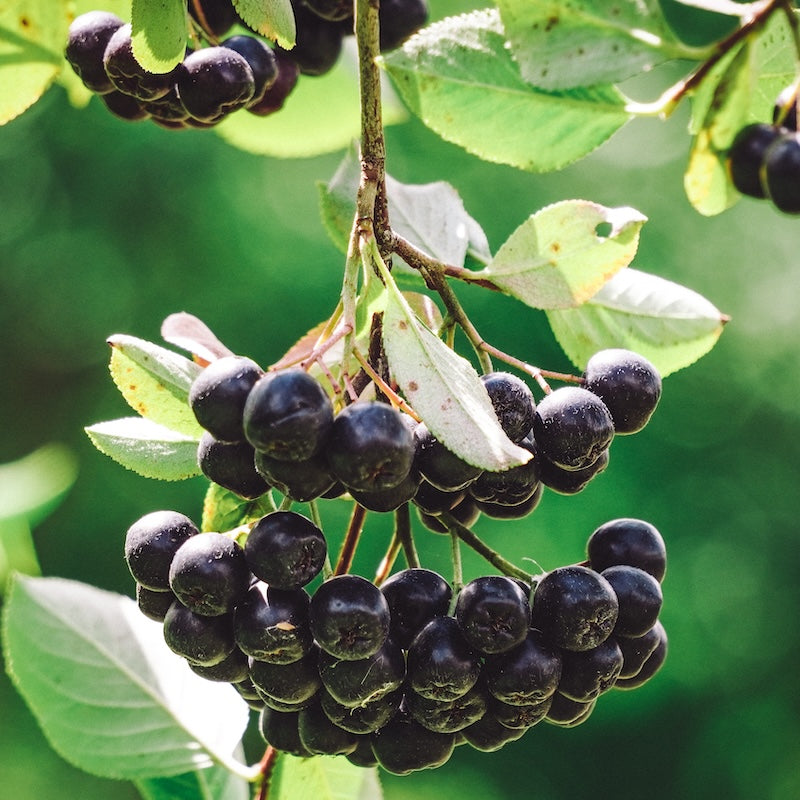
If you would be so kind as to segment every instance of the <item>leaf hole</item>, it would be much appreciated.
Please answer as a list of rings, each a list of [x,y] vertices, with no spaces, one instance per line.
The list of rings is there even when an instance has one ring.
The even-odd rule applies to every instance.
[[[613,230],[613,225],[609,222],[599,222],[595,228],[595,235],[599,238],[604,239],[608,238],[611,234]]]

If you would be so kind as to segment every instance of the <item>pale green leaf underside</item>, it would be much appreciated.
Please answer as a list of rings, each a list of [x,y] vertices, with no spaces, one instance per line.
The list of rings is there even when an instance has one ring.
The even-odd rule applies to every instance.
[[[322,76],[302,76],[280,111],[265,117],[260,117],[247,113],[236,113],[225,120],[214,129],[230,144],[251,153],[284,158],[307,157],[344,149],[359,135],[360,110],[355,55],[352,44],[348,41],[340,59],[330,72]],[[406,120],[407,114],[388,83],[383,86],[383,121],[387,126]]]
[[[727,55],[708,75],[693,98],[691,130],[695,133],[684,182],[688,199],[700,213],[709,216],[721,213],[739,199],[739,194],[731,184],[726,163],[727,152],[736,134],[748,123],[770,121],[775,98],[795,77],[795,54],[791,30],[784,14],[773,15],[761,31]]]
[[[546,312],[554,333],[570,360],[582,370],[591,356],[600,349],[620,347],[638,352],[653,362],[663,377],[693,363],[713,347],[720,335],[726,318],[714,305],[693,290],[651,274],[628,268],[621,271],[605,284],[595,296],[579,308]]]
[[[131,15],[133,53],[136,59],[144,69],[154,73],[167,73],[184,59],[187,38],[188,26],[185,0],[132,0]]]
[[[48,444],[13,462],[0,465],[0,521],[21,517],[33,526],[46,515],[72,485],[77,477],[78,465],[74,454],[65,446],[57,444]]]
[[[490,258],[488,241],[480,225],[466,211],[458,192],[448,183],[443,181],[422,185],[404,184],[386,174],[386,189],[393,230],[425,252],[447,264],[463,266],[467,252],[484,261]],[[351,146],[329,183],[318,185],[322,218],[330,237],[342,252],[346,252],[355,212],[355,199],[360,176],[360,164],[357,149]],[[392,263],[400,262],[396,256]]]
[[[128,417],[94,424],[85,429],[90,439],[97,449],[125,467],[145,477],[168,481],[182,480],[201,474],[197,462],[198,439],[175,432],[142,417]]]
[[[382,800],[382,793],[375,769],[366,769],[355,766],[343,758],[319,757],[304,759],[282,754],[278,759],[272,778],[270,788],[270,798],[277,800]]]
[[[504,163],[531,171],[556,170],[583,157],[600,145],[629,120],[624,97],[614,86],[598,85],[567,91],[551,92],[536,88],[524,80],[506,45],[504,31],[498,14],[490,9],[445,19],[424,29],[403,46],[385,57],[385,67],[411,110],[439,135],[487,161]]]
[[[136,786],[144,800],[250,800],[250,787],[248,782],[221,766],[213,766],[208,768],[172,777],[153,778],[137,781]]]
[[[5,124],[21,114],[38,100],[54,80],[64,64],[63,53],[70,17],[67,3],[50,0],[16,0],[0,4],[0,125]]]
[[[404,297],[390,279],[387,286],[383,324],[383,339],[390,370],[409,403],[425,422],[430,430],[447,448],[467,462],[486,470],[499,471],[527,462],[531,454],[510,441],[501,428],[488,395],[477,373],[470,363],[454,351],[419,322]]]
[[[290,0],[233,0],[233,4],[237,12],[242,19],[250,28],[266,37],[275,41],[282,47],[289,50],[295,45],[296,31],[294,13]]]
[[[185,357],[154,344],[131,336],[119,334],[107,339],[112,348],[109,368],[115,384],[130,406],[145,418],[178,432],[197,439],[203,434],[188,403],[188,394],[192,383],[202,370],[200,366]]]
[[[18,578],[14,582],[4,610],[4,642],[9,673],[33,712],[52,746],[67,760],[87,772],[112,778],[133,780],[181,774],[211,765],[215,761],[228,764],[248,722],[248,707],[230,686],[208,682],[193,674],[186,663],[165,646],[160,625],[145,618],[131,599],[76,582],[55,578]]]
[[[203,510],[201,530],[223,532],[231,530],[243,524],[256,521],[265,515],[276,510],[271,494],[267,493],[260,498],[253,500],[245,499],[212,482],[205,496]]]
[[[511,234],[485,270],[475,273],[476,279],[487,279],[504,292],[535,308],[545,309],[573,307],[592,297],[609,278],[631,262],[637,250],[640,230],[647,218],[633,208],[609,208],[584,200],[568,200],[551,205],[535,213]]]
[[[513,56],[519,65],[522,76],[533,85],[552,90],[566,89],[603,83],[615,83],[650,68],[663,61],[680,54],[681,50],[664,17],[658,0],[496,0]]]

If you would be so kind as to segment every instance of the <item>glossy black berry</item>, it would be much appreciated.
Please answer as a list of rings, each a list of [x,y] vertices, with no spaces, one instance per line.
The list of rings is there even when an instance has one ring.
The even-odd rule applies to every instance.
[[[605,523],[597,528],[591,535],[587,543],[587,553],[590,565],[595,570],[600,572],[613,565],[623,564],[637,567],[652,575],[660,582],[664,577],[666,570],[666,547],[660,532],[652,524],[642,520],[631,518],[619,518]]]
[[[131,36],[131,24],[125,24],[116,30],[108,41],[103,58],[104,69],[112,85],[119,91],[143,101],[151,101],[166,95],[175,82],[177,77],[181,72],[181,64],[169,73],[151,73],[144,69],[134,57]]]
[[[230,612],[245,598],[249,586],[250,574],[242,548],[230,537],[214,532],[204,532],[191,537],[177,550],[170,566],[169,577],[170,587],[182,604],[196,613],[208,616],[216,616]]]
[[[557,691],[572,700],[585,703],[593,700],[613,687],[623,665],[623,657],[622,652],[614,637],[610,637],[592,649],[579,652],[564,651],[563,656],[561,677]]]
[[[197,456],[199,468],[209,480],[247,499],[254,499],[261,496],[270,488],[270,484],[257,471],[254,463],[255,451],[248,442],[223,442],[216,439],[206,431],[199,442]]]
[[[488,658],[484,666],[483,673],[488,690],[496,698],[508,704],[521,705],[537,703],[550,697],[556,690],[561,675],[562,661],[560,650],[548,642],[539,630],[530,630],[524,641],[511,650]]]
[[[316,695],[322,686],[317,668],[318,650],[313,648],[302,658],[289,664],[276,664],[249,658],[249,669],[250,679],[262,696],[273,698],[286,706],[299,706],[304,704]]]
[[[274,588],[285,589],[294,589],[307,585],[321,570],[327,554],[326,540],[321,530],[309,519],[295,512],[287,511],[277,511],[262,517],[253,527],[245,544],[244,552],[247,563],[254,575]]]
[[[633,677],[627,678],[618,678],[615,684],[615,688],[624,689],[632,689],[639,688],[651,679],[662,667],[666,659],[668,648],[668,642],[666,634],[662,626],[659,630],[659,640],[653,651],[643,664],[637,673]]]
[[[790,85],[780,92],[774,104],[772,121],[774,125],[778,125],[791,131],[797,131],[797,112],[798,90],[796,85]]]
[[[380,38],[380,48],[382,52],[397,48],[414,33],[424,26],[428,17],[428,8],[426,0],[382,0],[379,10]]]
[[[389,633],[390,614],[387,602],[380,590],[366,579],[356,575],[335,576],[322,584],[311,598],[311,628],[315,639],[323,650],[342,660],[355,660],[367,658],[377,652],[383,645]]]
[[[567,470],[550,461],[543,454],[539,454],[539,473],[541,484],[559,494],[568,495],[573,495],[583,491],[590,482],[607,468],[609,461],[609,449],[603,451],[597,460],[589,466],[579,470]]]
[[[313,639],[310,628],[309,615],[310,597],[303,589],[283,590],[258,582],[251,587],[245,599],[236,608],[234,615],[234,632],[237,645],[248,655],[258,660],[279,664],[293,663],[311,651]]]
[[[636,676],[644,664],[665,636],[664,630],[661,622],[657,621],[653,627],[642,636],[633,638],[625,637],[617,637],[617,642],[623,655],[623,666],[619,675],[619,679],[627,679]]]
[[[539,472],[540,460],[536,458],[536,447],[532,438],[527,438],[519,442],[520,446],[532,453],[534,457],[524,464],[499,472],[484,471],[468,488],[470,495],[477,501],[493,504],[512,506],[519,505],[530,499],[540,485]]]
[[[387,601],[391,613],[390,636],[402,649],[408,649],[418,633],[433,618],[447,614],[452,593],[449,583],[440,575],[434,571],[422,568],[409,568],[391,576],[380,587]]]
[[[139,610],[148,618],[162,623],[171,605],[176,599],[175,595],[170,591],[155,591],[148,589],[140,584],[136,585],[136,599]]]
[[[259,731],[264,741],[275,749],[299,757],[308,757],[312,754],[302,745],[299,734],[298,727],[299,711],[293,712],[282,712],[266,707],[259,713]]]
[[[319,666],[320,677],[326,689],[337,702],[345,706],[353,707],[371,702],[393,692],[401,686],[405,677],[405,659],[401,648],[388,638],[377,652],[365,659],[343,661],[324,652],[320,653]]]
[[[373,491],[391,488],[399,484],[409,476],[414,458],[415,448],[413,435],[399,412],[387,404],[375,401],[358,402],[346,407],[336,416],[326,447],[327,458],[333,474],[347,487],[360,491]]]
[[[409,648],[407,656],[408,686],[422,696],[436,700],[453,700],[467,693],[475,684],[480,674],[481,666],[480,656],[467,640],[454,617],[436,617],[422,629]]]
[[[213,122],[237,109],[244,107],[253,97],[255,85],[252,69],[245,58],[237,52],[225,47],[215,46],[200,49],[188,55],[183,62],[183,67],[176,81],[181,102],[192,117],[203,122]]]
[[[163,627],[164,640],[170,649],[193,663],[205,666],[211,666],[222,662],[235,648],[232,615],[210,616],[198,615],[176,601],[170,608],[165,616]]]
[[[618,601],[610,584],[597,572],[582,566],[569,566],[556,569],[546,574],[537,585],[534,593],[532,612],[532,627],[539,629],[554,645],[568,650],[583,651],[597,646],[610,635],[616,623],[619,609]]]
[[[336,725],[346,731],[360,735],[372,733],[384,726],[397,712],[403,698],[403,692],[398,690],[369,701],[357,706],[347,706],[340,703],[324,688],[320,695],[320,703],[327,717]]]
[[[485,689],[479,682],[470,691],[456,699],[447,701],[425,698],[413,691],[407,691],[405,699],[405,707],[411,717],[421,725],[432,731],[442,733],[454,733],[462,730],[477,721],[485,714],[488,703],[488,696]]]
[[[512,705],[490,697],[488,708],[492,716],[505,727],[516,730],[524,730],[536,724],[544,719],[552,703],[552,696],[534,703],[521,705]]]
[[[502,724],[492,712],[487,711],[481,719],[461,731],[467,742],[473,748],[483,752],[495,752],[510,742],[517,740],[524,734],[526,729],[512,728]]]
[[[653,627],[658,618],[663,602],[661,587],[658,581],[651,575],[636,567],[625,565],[615,565],[602,571],[602,575],[612,586],[619,602],[619,614],[614,630],[614,635],[633,637],[642,636]]]
[[[371,737],[363,736],[358,739],[356,747],[351,753],[345,754],[345,758],[354,765],[363,768],[370,768],[378,766],[378,762],[374,755],[372,748]]]
[[[777,209],[788,214],[800,214],[800,135],[795,132],[788,132],[780,136],[766,151],[762,167],[761,180],[766,194]]]
[[[236,683],[248,679],[249,673],[247,656],[237,647],[232,652],[216,665],[206,666],[189,663],[190,669],[199,676],[207,680],[215,682]]]
[[[766,151],[782,134],[781,128],[765,123],[753,123],[742,128],[735,137],[728,152],[727,159],[728,168],[733,185],[742,194],[761,199],[766,196],[761,180],[760,173]]]
[[[298,719],[298,730],[301,742],[307,751],[315,755],[342,755],[353,751],[357,743],[356,735],[336,725],[328,718],[319,702],[315,702],[300,712]]]
[[[613,440],[614,428],[612,417],[602,400],[590,391],[576,386],[566,386],[549,393],[538,405],[534,416],[533,433],[537,447],[550,461],[566,470],[577,470],[593,465]]]
[[[113,13],[96,10],[82,14],[74,19],[69,28],[65,57],[74,71],[88,89],[99,94],[110,93],[114,88],[104,68],[103,59],[106,46],[114,33],[124,25],[123,21]]]
[[[512,374],[504,372],[493,372],[482,376],[481,380],[488,393],[501,426],[509,439],[516,443],[520,442],[531,430],[535,408],[535,402],[532,392],[525,382]]]
[[[256,383],[251,391],[244,409],[244,428],[246,437],[255,448],[271,458],[286,461],[303,461],[310,458],[320,449],[333,424],[333,410],[330,400],[321,385],[311,376],[299,369],[270,373]]]
[[[416,494],[420,480],[419,476],[412,472],[396,486],[377,490],[362,491],[350,488],[350,493],[354,500],[368,510],[383,513],[393,511],[413,499]]]
[[[465,496],[465,490],[459,490],[452,492],[444,491],[434,486],[423,478],[412,501],[422,513],[435,515],[452,510]]]
[[[239,19],[231,0],[188,0],[187,6],[190,16],[207,32],[220,39]]]
[[[281,109],[297,83],[299,75],[299,67],[287,52],[277,48],[274,52],[277,68],[277,77],[273,84],[266,90],[261,98],[248,104],[247,109],[250,113],[260,116],[267,116]]]
[[[399,712],[391,721],[372,736],[373,752],[382,768],[394,774],[405,775],[417,770],[434,768],[443,765],[451,757],[455,744],[455,735],[451,733],[439,733],[428,730],[410,717],[407,713]]]
[[[562,727],[575,727],[586,721],[596,706],[596,699],[586,702],[575,701],[557,692],[552,698],[545,720],[550,723]]]
[[[153,512],[142,517],[128,529],[124,546],[125,558],[132,576],[142,586],[155,591],[165,591],[170,589],[169,580],[170,565],[175,554],[182,544],[199,532],[192,520],[180,513],[166,510]]]
[[[308,502],[325,495],[336,483],[323,453],[317,453],[302,461],[286,461],[272,458],[261,452],[255,451],[254,465],[257,472],[266,481],[283,494],[298,502]]]
[[[449,529],[446,523],[447,518],[451,517],[464,526],[468,528],[472,526],[478,519],[481,513],[476,501],[470,496],[466,495],[451,511],[436,515],[432,515],[424,513],[419,513],[420,519],[427,528],[434,532],[442,534],[449,534]]]
[[[502,576],[482,576],[471,581],[460,591],[456,604],[455,616],[465,637],[472,647],[485,654],[504,652],[519,644],[526,638],[530,623],[530,609],[527,596],[512,579]]]
[[[139,100],[116,90],[100,95],[100,98],[108,110],[117,117],[126,121],[138,121],[149,119],[150,115]]]
[[[322,76],[333,68],[338,60],[342,49],[343,32],[341,27],[321,18],[310,10],[304,3],[294,3],[296,30],[296,46],[287,52],[297,64],[301,74],[312,76]]]
[[[616,434],[631,434],[639,431],[647,424],[660,399],[662,388],[660,373],[649,360],[634,352],[623,349],[606,349],[595,354],[589,360],[583,375],[586,388],[601,399],[608,409],[612,417]]]
[[[254,91],[253,96],[247,104],[248,107],[262,100],[266,91],[276,82],[278,75],[278,64],[273,50],[262,39],[247,35],[236,35],[227,38],[222,42],[222,46],[234,50],[244,57],[250,66],[254,77]]]
[[[423,422],[415,428],[416,450],[415,465],[426,480],[437,488],[445,492],[454,492],[466,487],[481,474],[482,469],[469,464],[446,448],[431,432]]]
[[[252,387],[264,374],[260,367],[250,359],[238,356],[228,356],[212,362],[200,373],[191,386],[189,394],[189,404],[199,424],[216,439],[227,442],[239,442],[245,440],[242,421],[245,403]]]
[[[531,496],[521,502],[512,505],[508,505],[503,503],[492,503],[475,500],[475,505],[480,512],[493,519],[521,519],[529,515],[539,504],[541,500],[543,492],[543,484],[540,483]]]

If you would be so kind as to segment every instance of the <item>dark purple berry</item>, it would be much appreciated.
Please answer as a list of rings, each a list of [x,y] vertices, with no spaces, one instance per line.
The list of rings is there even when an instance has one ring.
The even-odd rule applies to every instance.
[[[607,468],[609,461],[609,449],[603,451],[596,461],[588,467],[576,470],[568,470],[561,467],[548,460],[543,454],[539,454],[539,474],[542,485],[559,494],[568,495],[573,495],[582,491],[593,479]]]
[[[446,448],[431,432],[423,422],[415,428],[416,450],[415,465],[425,479],[437,488],[445,492],[454,492],[466,487],[481,474],[482,469],[469,464]]]
[[[87,88],[98,94],[107,94],[115,88],[107,76],[103,63],[103,58],[106,47],[113,34],[125,23],[113,13],[95,10],[82,14],[74,19],[69,28],[68,39],[65,54],[66,59]]]
[[[480,512],[493,519],[521,519],[529,515],[540,503],[543,493],[544,484],[539,484],[531,496],[521,502],[512,505],[508,505],[501,503],[492,503],[475,500],[475,505]]]
[[[210,481],[247,499],[255,499],[264,494],[270,487],[266,480],[259,474],[255,467],[255,451],[248,442],[223,442],[216,439],[206,431],[199,442],[197,458],[201,471]]]
[[[259,731],[264,741],[278,751],[285,752],[298,757],[308,757],[312,754],[303,746],[299,736],[298,727],[299,712],[281,712],[268,708],[264,708],[259,715]]]
[[[272,458],[261,452],[255,451],[254,465],[257,472],[266,481],[283,494],[298,502],[309,502],[326,494],[336,483],[323,453],[317,453],[302,461],[286,461]]]
[[[338,727],[328,717],[318,701],[299,712],[298,721],[298,731],[302,745],[309,752],[315,755],[342,755],[353,751],[357,743],[357,735]]]
[[[316,695],[322,686],[317,668],[318,650],[313,647],[303,658],[288,664],[276,664],[253,659],[249,659],[249,669],[250,679],[262,696],[275,699],[285,706],[294,706],[298,711],[300,705],[304,704]]]
[[[488,701],[486,690],[479,682],[467,693],[453,700],[433,700],[422,696],[411,690],[406,692],[405,707],[412,718],[428,730],[441,733],[454,733],[462,730],[480,719],[486,712]]]
[[[240,19],[231,0],[188,0],[187,4],[189,13],[196,22],[208,33],[217,38],[221,38]]]
[[[232,615],[205,616],[194,613],[176,600],[165,615],[163,626],[164,640],[170,649],[193,663],[205,666],[212,666],[224,660],[235,648],[232,619]]]
[[[640,431],[648,422],[660,399],[662,388],[660,373],[651,362],[637,353],[623,349],[606,349],[595,354],[589,360],[583,375],[586,388],[601,399],[608,409],[612,417],[616,434],[630,434]]]
[[[635,676],[628,678],[618,678],[615,684],[615,688],[624,689],[632,689],[639,688],[652,678],[662,667],[666,658],[668,649],[668,642],[665,630],[659,625],[659,640],[655,648],[649,657],[645,661]]]
[[[424,26],[428,18],[428,8],[426,0],[382,0],[379,9],[380,39],[380,48],[382,52],[397,48],[414,33]]]
[[[100,98],[109,111],[117,117],[126,121],[138,121],[149,119],[150,115],[143,106],[142,102],[131,96],[115,90],[101,95]]]
[[[644,635],[655,625],[662,606],[663,598],[660,584],[653,576],[636,567],[625,565],[615,565],[603,570],[601,574],[612,586],[619,602],[619,614],[613,633],[618,636],[636,637]]]
[[[526,383],[514,375],[504,372],[493,372],[482,376],[481,380],[488,393],[502,429],[513,442],[519,443],[527,436],[531,429],[535,410],[535,402],[532,392]]]
[[[175,83],[176,76],[181,73],[181,65],[166,73],[151,73],[144,69],[134,57],[131,36],[131,24],[125,24],[116,30],[108,41],[103,58],[103,62],[106,73],[113,87],[124,94],[130,95],[144,102],[155,100],[166,95]]]
[[[420,512],[435,515],[452,510],[465,497],[465,490],[458,490],[454,492],[447,492],[439,489],[423,478],[412,500]]]
[[[591,568],[600,573],[610,566],[622,564],[637,567],[654,576],[659,582],[663,580],[666,570],[666,550],[664,540],[656,527],[646,521],[630,518],[620,518],[605,523],[597,528],[591,535],[587,544],[587,553]]]
[[[319,17],[304,4],[294,3],[296,27],[296,40],[295,47],[288,51],[289,56],[296,62],[301,74],[311,76],[322,76],[334,67],[340,56],[344,34],[340,26]]]
[[[481,719],[461,731],[469,745],[482,752],[495,752],[510,742],[517,740],[524,734],[526,729],[512,728],[502,724],[491,711],[487,711]]]
[[[194,673],[207,680],[216,682],[235,683],[248,679],[249,673],[247,656],[236,647],[227,657],[217,664],[206,666],[189,663],[190,668]]]
[[[552,703],[552,696],[535,703],[520,705],[512,705],[490,697],[488,707],[492,716],[504,726],[516,730],[524,730],[531,727],[544,719]]]
[[[596,647],[580,652],[563,651],[561,680],[559,681],[558,692],[572,700],[585,703],[594,700],[601,694],[612,688],[620,672],[623,662],[622,652],[614,637],[610,637]]]
[[[411,473],[396,486],[382,489],[364,491],[353,489],[349,490],[353,499],[368,510],[383,513],[393,511],[413,499],[416,494],[420,479],[417,475]]]
[[[773,125],[779,126],[791,131],[797,131],[797,117],[798,89],[797,85],[792,84],[780,92],[775,102],[773,112]]]
[[[585,567],[576,565],[558,568],[546,574],[537,584],[533,598],[532,617],[532,627],[538,629],[555,645],[567,650],[582,651],[596,647],[610,635],[617,620],[619,605],[613,589],[606,579],[596,572]]]
[[[596,704],[596,700],[581,702],[573,700],[557,692],[553,697],[545,719],[549,723],[562,727],[574,727],[586,721],[593,711]]]
[[[326,715],[337,726],[349,732],[361,735],[375,732],[382,727],[397,713],[403,698],[403,692],[399,690],[382,696],[357,706],[349,706],[339,703],[326,689],[320,693],[320,703]]]
[[[765,123],[753,123],[742,128],[735,137],[728,152],[727,163],[732,184],[742,194],[761,199],[766,196],[760,174],[766,151],[782,134],[781,128]]]
[[[372,736],[373,752],[381,767],[394,774],[405,775],[417,770],[434,768],[446,763],[452,754],[455,744],[455,735],[451,733],[439,733],[430,731],[415,721],[407,714],[400,711],[391,721]]]
[[[341,21],[353,18],[353,0],[304,0],[304,5],[315,14],[323,19],[331,21]]]
[[[218,440],[228,442],[239,442],[245,440],[242,421],[245,404],[252,387],[264,374],[262,369],[251,359],[239,356],[229,356],[218,359],[210,364],[200,373],[191,386],[189,394],[189,403],[199,424]]]
[[[800,135],[796,132],[788,132],[780,136],[766,151],[761,173],[761,182],[767,196],[778,210],[788,214],[800,214]]]
[[[636,676],[644,664],[660,643],[665,634],[661,622],[657,621],[655,625],[643,636],[633,638],[625,637],[615,637],[623,655],[623,666],[618,679],[627,679]]]
[[[278,66],[274,51],[262,39],[247,35],[235,35],[224,40],[221,45],[237,52],[245,58],[250,66],[254,77],[254,91],[252,99],[246,104],[248,108],[262,100],[266,91],[275,84],[278,76]]]
[[[437,515],[419,513],[420,519],[427,528],[436,533],[449,534],[448,519],[453,519],[465,527],[470,528],[480,517],[480,510],[471,496],[467,495],[450,511]]]
[[[371,737],[363,736],[358,739],[356,747],[351,753],[345,754],[345,758],[354,765],[363,768],[370,768],[378,766],[378,762],[374,755],[371,741]]]
[[[173,592],[169,591],[155,591],[148,589],[140,584],[136,585],[136,597],[139,610],[148,618],[159,622],[163,622],[165,615],[176,598]]]
[[[265,92],[261,99],[253,102],[246,107],[248,111],[258,116],[266,116],[276,112],[282,108],[286,100],[296,85],[299,77],[299,68],[288,52],[278,48],[274,51],[277,67],[277,77],[274,83]]]
[[[383,645],[389,633],[390,613],[385,597],[377,587],[364,578],[356,575],[343,575],[333,577],[322,583],[311,598],[311,628],[315,639],[323,650],[335,657],[344,660],[355,660],[367,658],[377,652]]]

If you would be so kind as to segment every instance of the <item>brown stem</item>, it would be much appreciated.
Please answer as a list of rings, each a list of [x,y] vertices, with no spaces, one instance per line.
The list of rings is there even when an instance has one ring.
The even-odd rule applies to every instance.
[[[393,535],[386,553],[380,563],[376,572],[374,580],[375,585],[379,586],[387,579],[398,556],[402,548],[402,543],[396,531]]]
[[[484,341],[482,341],[479,346],[500,360],[524,372],[534,378],[545,393],[550,393],[551,389],[544,378],[551,378],[562,382],[577,383],[583,383],[583,378],[579,376],[547,370],[540,369],[504,352]]]
[[[260,775],[260,785],[257,800],[267,800],[269,795],[270,783],[270,779],[279,755],[278,751],[270,745],[268,745],[261,760],[259,767]]]
[[[353,353],[355,358],[359,361],[365,373],[372,379],[379,391],[385,395],[391,403],[418,422],[422,421],[418,414],[405,402],[373,368],[367,359],[362,355],[358,349],[354,349]]]
[[[366,515],[366,509],[359,504],[354,502],[353,510],[347,532],[337,559],[333,572],[335,576],[347,574],[350,570],[357,546],[363,527]]]
[[[419,568],[421,563],[414,544],[411,528],[409,503],[405,503],[395,511],[395,529],[396,535],[400,542],[408,568]]]

